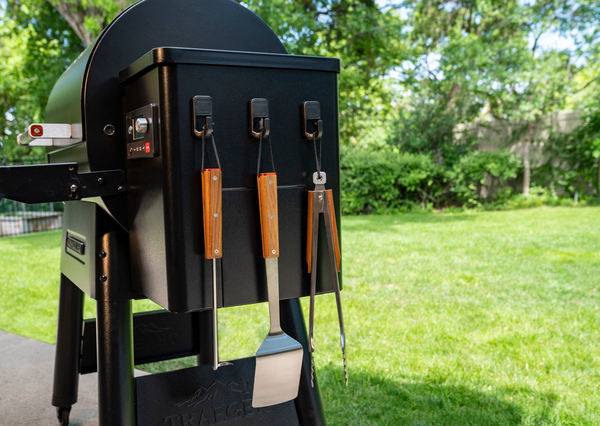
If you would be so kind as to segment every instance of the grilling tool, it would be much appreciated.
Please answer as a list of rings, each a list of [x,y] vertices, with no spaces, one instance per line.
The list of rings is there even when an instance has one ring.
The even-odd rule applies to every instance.
[[[260,120],[260,137],[257,185],[258,189],[262,245],[263,256],[265,260],[270,321],[270,331],[256,353],[256,365],[252,406],[256,408],[279,404],[296,398],[298,394],[303,355],[303,348],[301,344],[282,331],[280,324],[278,260],[279,254],[278,206],[277,199],[277,177],[275,173],[260,173],[260,155],[263,135],[268,136],[266,120],[264,116]],[[251,118],[257,109],[252,107],[255,102],[267,102],[267,99],[254,99],[251,105]],[[266,108],[268,112],[268,102]]]
[[[314,190],[308,192],[307,249],[307,257],[308,271],[311,275],[309,325],[309,349],[311,356],[311,386],[314,386],[314,354],[315,348],[314,333],[315,300],[317,276],[317,260],[319,225],[319,215],[323,214],[332,275],[334,286],[340,330],[340,341],[343,360],[345,385],[348,386],[348,378],[345,348],[345,336],[338,276],[340,269],[340,251],[333,199],[333,191],[325,189],[326,179],[326,173],[321,171],[321,159],[317,152],[317,139],[321,139],[323,131],[323,124],[320,118],[320,107],[317,101],[308,101],[303,104],[304,137],[313,140],[317,171],[313,175]],[[308,133],[306,127],[307,120],[314,120],[315,128],[314,133]]]
[[[205,258],[212,260],[213,329],[213,370],[217,370],[220,366],[233,365],[229,362],[219,362],[218,341],[217,294],[217,259],[222,258],[222,173],[213,133],[212,110],[212,100],[210,96],[196,96],[193,100],[194,135],[202,138],[202,156],[201,175],[203,218]],[[211,137],[218,168],[214,169],[204,169],[205,137]],[[201,130],[197,130],[196,120],[201,117],[206,121]]]

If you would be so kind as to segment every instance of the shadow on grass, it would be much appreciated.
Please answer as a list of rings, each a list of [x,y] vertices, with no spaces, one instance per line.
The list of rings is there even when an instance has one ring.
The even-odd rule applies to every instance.
[[[321,380],[321,388],[329,426],[348,425],[390,425],[463,426],[467,425],[496,426],[519,425],[522,421],[523,414],[521,408],[510,400],[507,392],[502,390],[478,391],[458,385],[430,382],[408,377],[392,379],[372,375],[354,374],[350,371],[350,387],[345,387],[338,368],[329,367],[319,370],[318,375]]]

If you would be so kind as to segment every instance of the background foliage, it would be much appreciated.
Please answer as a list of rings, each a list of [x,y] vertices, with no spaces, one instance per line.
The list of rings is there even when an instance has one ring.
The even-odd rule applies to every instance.
[[[599,127],[594,125],[600,99],[600,4],[594,0],[476,0],[301,0],[236,0],[263,18],[275,31],[291,54],[339,56],[343,68],[339,80],[341,142],[346,146],[343,158],[346,181],[344,198],[347,212],[395,211],[417,205],[423,207],[499,205],[518,191],[517,182],[528,188],[531,173],[532,183],[568,196],[576,191],[596,196],[600,194],[596,141]],[[40,152],[16,148],[15,137],[29,123],[42,120],[45,104],[54,82],[69,64],[131,0],[0,0],[0,141],[4,143],[3,157],[11,159],[25,155],[40,156]],[[509,152],[479,153],[481,139],[466,130],[477,123],[498,119],[509,120],[523,127],[511,137],[529,147],[534,141],[534,129],[546,114],[559,109],[575,109],[590,117],[579,130],[568,136],[553,134],[544,157],[553,161],[531,166],[524,150],[522,167]],[[382,169],[367,183],[354,172],[370,166]],[[547,41],[568,40],[566,46]]]
[[[550,136],[550,142],[547,146],[546,153],[549,160],[541,166],[537,172],[537,179],[540,185],[546,186],[557,184],[567,189],[571,192],[585,193],[587,189],[592,188],[596,191],[596,194],[600,194],[600,171],[599,167],[600,151],[600,110],[595,109],[585,117],[585,122],[573,132],[568,134],[555,133]]]

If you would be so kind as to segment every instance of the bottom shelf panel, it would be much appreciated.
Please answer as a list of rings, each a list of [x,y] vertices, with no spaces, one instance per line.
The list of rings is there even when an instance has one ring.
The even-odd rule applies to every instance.
[[[215,371],[209,366],[203,366],[145,376],[136,378],[137,422],[138,426],[201,426],[219,424],[226,425],[230,423],[241,426],[298,426],[299,423],[294,401],[258,409],[251,406],[255,368],[255,357],[232,361],[233,366],[224,366]]]

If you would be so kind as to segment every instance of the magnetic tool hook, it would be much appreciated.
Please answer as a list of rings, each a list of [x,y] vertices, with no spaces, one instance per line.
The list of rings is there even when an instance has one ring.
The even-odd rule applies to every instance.
[[[212,116],[213,115],[212,100],[211,96],[201,95],[197,95],[192,100],[192,113],[193,131],[195,136],[202,138],[202,151],[201,170],[205,170],[204,166],[205,144],[205,137],[211,137],[213,148],[218,167],[221,170],[220,160],[218,154],[214,137],[214,122]],[[198,130],[198,121],[205,121],[200,130]]]
[[[270,154],[272,166],[272,171],[275,172],[274,161],[270,134],[269,104],[267,99],[263,98],[254,98],[249,102],[250,112],[250,132],[253,138],[259,138],[259,145],[257,165],[257,175],[260,175],[260,168],[262,153],[262,142],[263,138],[267,138],[269,143]],[[255,130],[258,124],[258,131]]]

